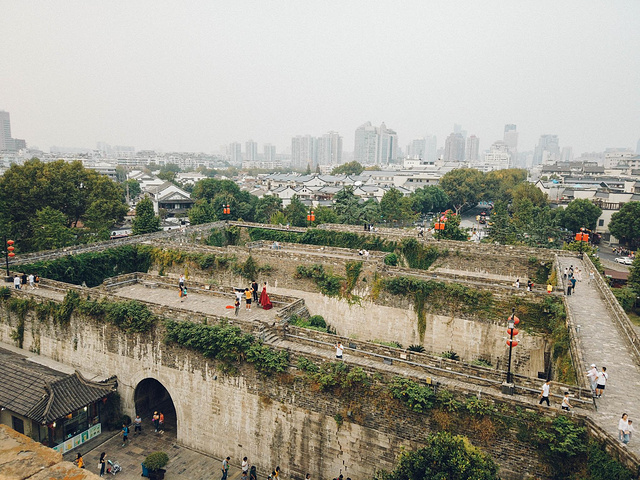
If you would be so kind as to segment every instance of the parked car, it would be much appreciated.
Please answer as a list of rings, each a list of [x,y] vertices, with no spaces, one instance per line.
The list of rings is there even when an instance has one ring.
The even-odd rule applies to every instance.
[[[617,257],[616,259],[615,257],[615,262],[626,265],[632,265],[633,261],[633,259],[629,257]]]

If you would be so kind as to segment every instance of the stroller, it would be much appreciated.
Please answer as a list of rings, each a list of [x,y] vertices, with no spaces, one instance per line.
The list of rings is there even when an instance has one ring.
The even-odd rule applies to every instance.
[[[108,460],[109,467],[107,469],[107,474],[109,474],[116,475],[117,473],[122,471],[122,469],[117,462],[113,462],[110,460]]]

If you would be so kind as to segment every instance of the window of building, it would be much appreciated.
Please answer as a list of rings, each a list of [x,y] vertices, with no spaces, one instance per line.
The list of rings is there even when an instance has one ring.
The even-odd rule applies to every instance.
[[[604,221],[603,219],[599,219],[598,222],[598,226],[604,226]]]

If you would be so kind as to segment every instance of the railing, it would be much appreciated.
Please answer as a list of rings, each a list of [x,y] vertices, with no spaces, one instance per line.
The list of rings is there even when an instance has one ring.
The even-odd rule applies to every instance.
[[[635,360],[636,364],[640,366],[640,340],[629,318],[622,308],[609,286],[600,273],[595,267],[588,255],[584,255],[584,261],[588,264],[587,268],[594,271],[594,279],[597,287],[608,309],[615,319],[618,328],[623,338],[627,341]]]

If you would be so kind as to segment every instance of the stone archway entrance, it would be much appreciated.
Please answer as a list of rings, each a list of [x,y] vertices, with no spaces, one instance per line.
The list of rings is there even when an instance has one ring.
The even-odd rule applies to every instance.
[[[136,414],[140,415],[146,425],[150,425],[150,421],[153,415],[154,411],[163,412],[165,419],[164,431],[175,436],[177,433],[177,418],[175,406],[167,389],[157,380],[153,378],[147,378],[139,382],[135,390],[135,404]]]

